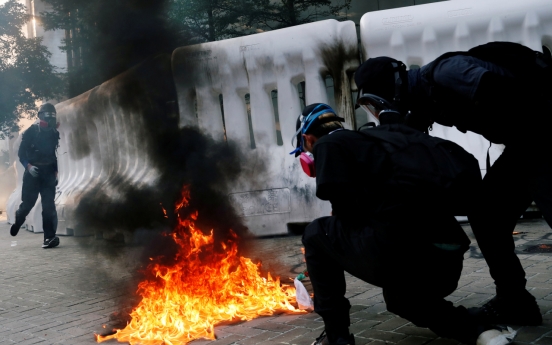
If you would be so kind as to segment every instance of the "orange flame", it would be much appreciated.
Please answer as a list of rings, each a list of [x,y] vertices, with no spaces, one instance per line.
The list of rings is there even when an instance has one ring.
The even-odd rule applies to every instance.
[[[170,235],[179,247],[175,265],[170,267],[159,264],[157,259],[153,259],[147,269],[155,275],[156,279],[143,281],[138,286],[138,292],[143,299],[131,313],[131,320],[124,329],[116,330],[116,334],[105,336],[95,335],[98,343],[111,339],[116,339],[120,342],[145,345],[164,344],[184,344],[199,338],[215,339],[214,326],[225,321],[249,320],[264,315],[271,315],[278,312],[303,313],[292,305],[295,301],[295,288],[281,284],[278,278],[274,280],[269,273],[266,279],[260,276],[259,265],[254,264],[250,259],[238,256],[237,235],[230,230],[232,238],[221,244],[223,251],[217,251],[212,232],[207,236],[195,227],[194,222],[197,218],[197,211],[187,219],[180,219],[176,229]],[[176,204],[176,211],[189,205],[189,190],[185,187],[182,192],[182,199]]]

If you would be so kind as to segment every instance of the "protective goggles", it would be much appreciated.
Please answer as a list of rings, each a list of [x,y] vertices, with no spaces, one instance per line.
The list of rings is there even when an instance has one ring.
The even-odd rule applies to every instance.
[[[370,114],[378,118],[380,112],[386,110],[390,110],[394,108],[389,102],[382,98],[373,94],[363,93],[360,89],[360,95],[357,100],[357,105],[358,105],[369,114]]]
[[[55,118],[56,117],[56,113],[54,112],[42,112],[38,114],[41,115],[45,117],[51,117]]]

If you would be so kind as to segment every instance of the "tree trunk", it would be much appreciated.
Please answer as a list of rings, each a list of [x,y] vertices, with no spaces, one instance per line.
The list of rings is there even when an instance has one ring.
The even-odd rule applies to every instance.
[[[213,9],[217,5],[213,3],[216,1],[210,1],[207,10],[208,17],[209,33],[209,41],[215,41],[216,39],[216,34],[214,22]]]
[[[288,10],[290,25],[291,26],[297,25],[297,20],[294,6],[295,4],[295,0],[287,0],[286,3],[287,10]]]

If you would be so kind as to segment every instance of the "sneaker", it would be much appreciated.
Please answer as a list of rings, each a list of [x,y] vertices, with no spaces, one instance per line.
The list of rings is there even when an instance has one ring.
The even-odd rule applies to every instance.
[[[511,296],[507,297],[496,296],[481,307],[473,308],[469,309],[470,314],[477,319],[479,323],[486,324],[509,324],[527,326],[536,326],[542,324],[542,316],[538,305],[534,297],[529,292],[525,291],[513,298]]]
[[[320,335],[311,345],[355,345],[355,339],[353,334],[350,334],[346,339],[340,337],[336,342],[332,343],[329,341],[326,335],[324,330]]]
[[[517,334],[518,332],[509,327],[504,328],[499,326],[497,326],[494,328],[486,331],[480,334],[476,341],[476,345],[506,345],[512,342]]]
[[[20,229],[22,224],[18,224],[17,222],[13,224],[12,225],[10,229],[10,233],[12,236],[16,236],[18,233]]]
[[[43,243],[42,248],[52,248],[58,246],[60,243],[60,241],[58,237],[56,235],[56,237],[49,239],[45,239]]]

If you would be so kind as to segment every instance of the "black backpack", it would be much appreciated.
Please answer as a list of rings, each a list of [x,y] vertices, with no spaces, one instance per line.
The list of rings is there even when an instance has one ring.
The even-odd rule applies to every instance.
[[[466,51],[444,53],[433,62],[429,72],[429,80],[433,82],[433,73],[438,61],[457,55],[463,55],[470,56],[492,63],[509,71],[520,81],[519,85],[524,88],[530,85],[534,86],[534,92],[543,93],[550,89],[550,78],[552,78],[552,56],[531,49],[523,45],[517,43],[500,41],[496,41],[477,46]]]
[[[387,157],[390,168],[390,175],[385,177],[387,185],[393,189],[421,195],[435,201],[435,205],[451,211],[453,215],[460,216],[468,214],[476,192],[482,179],[478,161],[469,153],[455,143],[441,138],[431,136],[401,124],[390,124],[371,128],[361,127],[358,131],[371,140],[379,144]]]

